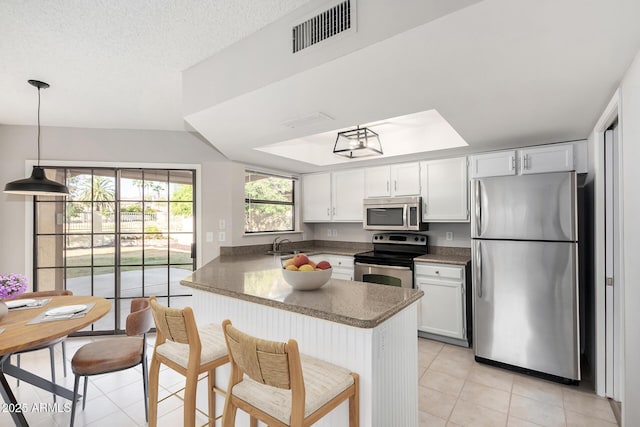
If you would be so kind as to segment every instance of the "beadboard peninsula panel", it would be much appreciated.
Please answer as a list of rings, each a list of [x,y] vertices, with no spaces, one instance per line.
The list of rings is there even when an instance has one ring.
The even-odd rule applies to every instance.
[[[272,340],[285,341],[291,338],[296,339],[302,352],[347,368],[360,375],[360,426],[386,427],[391,425],[418,426],[417,342],[415,328],[417,321],[416,302],[374,328],[359,328],[204,291],[193,289],[193,307],[198,324],[219,323],[228,317],[238,329],[253,335]],[[314,425],[321,427],[348,426],[348,404],[345,402]],[[219,387],[226,389],[229,371],[225,368],[218,370],[216,381]],[[250,425],[248,417],[239,410],[237,421],[238,426]]]

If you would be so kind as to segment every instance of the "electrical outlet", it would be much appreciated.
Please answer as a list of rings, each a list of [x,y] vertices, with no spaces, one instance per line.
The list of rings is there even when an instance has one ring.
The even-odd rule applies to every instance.
[[[453,232],[446,232],[446,240],[448,241],[452,241],[453,239]]]
[[[332,235],[332,231],[331,229],[327,229],[327,237],[331,237]]]
[[[219,231],[218,236],[218,241],[223,242],[226,240],[226,233],[223,231]]]
[[[337,237],[338,235],[337,229],[333,229],[332,232],[332,237]]]

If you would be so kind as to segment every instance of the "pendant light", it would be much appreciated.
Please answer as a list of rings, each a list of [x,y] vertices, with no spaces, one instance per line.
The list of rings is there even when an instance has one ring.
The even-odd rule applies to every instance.
[[[29,80],[27,82],[38,89],[38,103],[37,126],[38,130],[37,139],[37,163],[33,168],[32,174],[29,178],[13,181],[6,184],[4,189],[4,193],[26,195],[32,195],[67,196],[69,192],[66,186],[57,182],[47,179],[44,170],[40,165],[40,90],[48,88],[50,84],[36,80]]]
[[[339,132],[337,136],[333,151],[334,154],[344,156],[350,159],[378,155],[382,155],[383,153],[379,137],[377,133],[365,127],[360,129],[359,125],[356,129],[352,129],[347,131]]]

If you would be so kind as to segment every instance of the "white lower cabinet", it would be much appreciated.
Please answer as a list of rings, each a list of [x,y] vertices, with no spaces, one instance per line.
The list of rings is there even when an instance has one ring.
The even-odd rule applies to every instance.
[[[424,296],[421,298],[418,315],[418,331],[426,332],[433,335],[447,337],[459,340],[467,341],[466,279],[465,266],[419,262],[415,263],[415,286],[424,292]]]
[[[309,258],[316,263],[324,260],[329,262],[332,267],[332,278],[336,279],[353,280],[354,274],[354,258],[351,256],[328,254],[318,254],[310,255]]]

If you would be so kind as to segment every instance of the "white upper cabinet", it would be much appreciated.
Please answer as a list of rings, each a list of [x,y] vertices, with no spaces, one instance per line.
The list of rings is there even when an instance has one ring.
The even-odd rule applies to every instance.
[[[572,144],[557,144],[546,146],[523,149],[518,151],[520,162],[520,168],[521,174],[527,174],[551,172],[569,171],[574,170],[574,157]]]
[[[364,176],[364,169],[351,170],[336,172],[332,173],[332,221],[363,221]]]
[[[308,222],[323,222],[331,220],[331,173],[314,174],[304,175],[302,179],[302,211],[303,221]]]
[[[574,162],[574,148],[572,143],[564,143],[514,150],[502,151],[470,156],[471,168],[470,172],[471,178],[512,175],[567,171],[576,170]]]
[[[423,202],[422,213],[424,222],[469,222],[467,163],[466,157],[459,157],[447,159],[424,161],[420,163],[421,193]]]
[[[365,171],[365,197],[411,196],[420,194],[420,166],[419,162],[392,165],[368,168]]]
[[[304,175],[302,179],[302,212],[303,222],[328,222],[332,221],[349,222],[360,222],[364,219],[362,212],[364,193],[364,169],[351,170],[328,173],[323,173]]]
[[[477,178],[493,176],[501,176],[516,175],[516,150],[509,150],[477,155],[470,157],[470,169],[471,178]]]
[[[383,197],[390,196],[391,192],[390,187],[390,166],[382,166],[380,167],[373,167],[365,169],[365,197]]]

